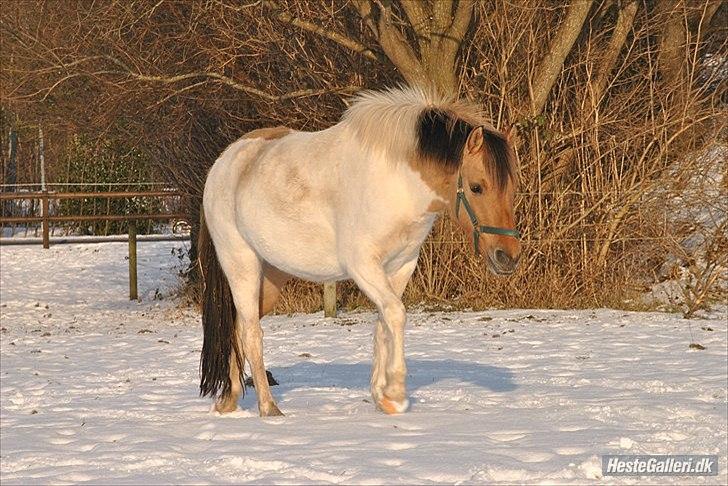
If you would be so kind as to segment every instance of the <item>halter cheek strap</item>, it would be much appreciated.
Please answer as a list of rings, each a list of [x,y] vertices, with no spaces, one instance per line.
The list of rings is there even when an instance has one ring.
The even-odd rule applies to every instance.
[[[482,233],[494,234],[498,235],[509,236],[519,239],[521,236],[519,230],[480,225],[477,217],[466,197],[463,186],[462,173],[458,178],[456,201],[455,211],[456,217],[459,215],[459,208],[462,203],[473,226],[473,243],[475,254],[479,254],[479,238]]]

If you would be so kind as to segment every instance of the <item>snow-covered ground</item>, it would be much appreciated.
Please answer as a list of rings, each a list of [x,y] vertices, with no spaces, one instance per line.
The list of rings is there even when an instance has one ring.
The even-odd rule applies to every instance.
[[[45,251],[38,247],[1,247],[0,252],[0,390],[0,482],[5,483],[484,483],[686,482],[686,478],[600,478],[602,453],[718,454],[720,476],[690,479],[691,483],[726,484],[728,355],[725,312],[687,322],[676,315],[605,310],[569,311],[513,310],[470,313],[411,312],[407,336],[411,412],[398,416],[384,416],[369,403],[368,383],[373,313],[354,313],[327,320],[319,314],[269,317],[264,321],[267,365],[281,385],[272,389],[286,418],[257,418],[253,392],[240,401],[241,411],[228,416],[211,415],[209,400],[197,397],[200,332],[197,311],[178,307],[172,295],[178,284],[179,242],[140,243],[140,302],[129,302],[125,243],[56,246]],[[691,341],[707,347],[704,351],[687,348]]]

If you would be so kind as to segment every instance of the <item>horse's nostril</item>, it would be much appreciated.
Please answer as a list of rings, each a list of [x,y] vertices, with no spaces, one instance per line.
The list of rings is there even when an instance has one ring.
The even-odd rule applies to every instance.
[[[515,262],[512,259],[506,252],[501,249],[496,249],[495,254],[496,262],[500,265],[504,267],[512,266]]]

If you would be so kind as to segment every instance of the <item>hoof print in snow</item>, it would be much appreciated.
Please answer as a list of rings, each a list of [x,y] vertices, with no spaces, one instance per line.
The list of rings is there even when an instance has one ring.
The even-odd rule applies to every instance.
[[[691,343],[689,346],[689,349],[704,350],[706,349],[703,345],[695,343]]]
[[[266,370],[267,381],[268,381],[269,386],[276,386],[280,384],[275,380],[275,379],[270,371]],[[254,388],[254,384],[253,379],[252,377],[249,377],[245,379],[244,383],[246,387],[249,387]]]

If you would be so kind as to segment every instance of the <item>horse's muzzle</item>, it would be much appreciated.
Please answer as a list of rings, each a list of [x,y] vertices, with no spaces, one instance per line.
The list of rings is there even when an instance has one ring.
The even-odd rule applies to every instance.
[[[510,275],[516,270],[518,262],[520,258],[520,253],[514,257],[508,254],[505,250],[498,248],[493,253],[488,255],[488,261],[491,271],[498,275]]]

